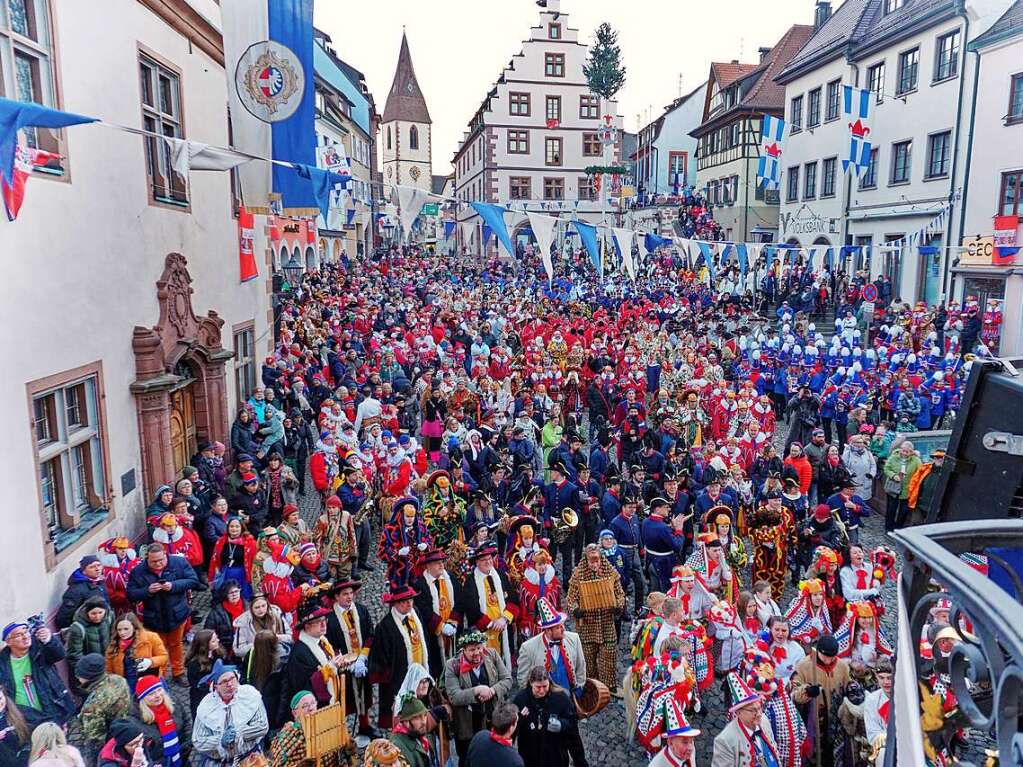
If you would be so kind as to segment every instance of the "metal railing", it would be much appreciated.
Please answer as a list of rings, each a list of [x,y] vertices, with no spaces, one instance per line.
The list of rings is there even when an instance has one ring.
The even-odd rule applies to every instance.
[[[925,765],[924,738],[936,747],[950,743],[960,728],[970,728],[982,741],[990,737],[990,747],[997,748],[1001,764],[1023,765],[1023,705],[1023,581],[996,551],[1023,547],[1023,520],[980,520],[968,522],[942,523],[904,529],[893,534],[904,560],[898,584],[899,635],[894,704],[895,716],[890,717],[884,766]],[[954,607],[949,620],[963,639],[953,648],[947,669],[959,708],[936,727],[922,724],[920,685],[928,671],[918,647],[932,605],[945,594],[934,590],[935,582],[945,590]],[[960,554],[985,554],[991,566],[1001,568],[1013,585],[1014,596],[964,561]],[[984,757],[973,738],[970,747],[959,752],[959,764],[970,765],[969,759]]]

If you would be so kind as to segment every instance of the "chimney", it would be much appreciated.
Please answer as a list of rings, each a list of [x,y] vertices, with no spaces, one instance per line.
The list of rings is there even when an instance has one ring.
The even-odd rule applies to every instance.
[[[740,64],[738,59],[733,59],[732,61],[731,59],[731,64],[736,65]]]
[[[829,18],[830,18],[832,11],[831,3],[827,0],[818,0],[816,3],[814,18],[814,29],[820,29]]]
[[[758,47],[759,63],[763,63],[766,58],[770,53],[773,47]]]

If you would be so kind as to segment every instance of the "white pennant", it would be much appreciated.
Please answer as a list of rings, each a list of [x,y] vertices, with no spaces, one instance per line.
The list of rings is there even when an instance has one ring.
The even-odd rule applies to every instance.
[[[405,240],[409,240],[412,225],[419,214],[430,195],[428,192],[416,188],[400,186],[396,188],[397,196],[400,208],[399,217]]]
[[[548,277],[549,286],[552,286],[553,272],[553,264],[551,259],[550,250],[554,240],[554,234],[558,219],[552,217],[527,211],[526,214],[539,248],[542,262]]]
[[[621,252],[622,261],[631,279],[635,282],[635,267],[631,252],[634,234],[633,230],[624,228],[614,228],[611,230]]]

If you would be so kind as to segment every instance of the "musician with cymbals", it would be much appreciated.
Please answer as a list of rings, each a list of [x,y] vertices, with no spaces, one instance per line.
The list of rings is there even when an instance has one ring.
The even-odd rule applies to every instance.
[[[588,544],[584,551],[584,558],[575,569],[569,580],[567,602],[570,613],[575,619],[588,669],[615,694],[617,694],[617,637],[615,621],[625,610],[625,597],[620,578],[611,563],[601,555],[597,544]]]

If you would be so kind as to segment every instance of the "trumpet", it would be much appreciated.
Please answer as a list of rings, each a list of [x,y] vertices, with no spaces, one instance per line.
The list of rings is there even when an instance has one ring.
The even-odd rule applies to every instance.
[[[558,545],[568,540],[579,524],[579,519],[577,514],[573,509],[566,508],[561,512],[560,516],[553,518],[551,530],[551,540]]]

